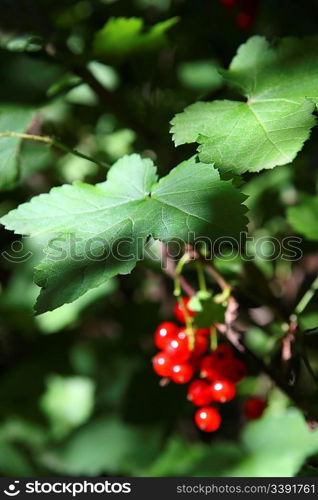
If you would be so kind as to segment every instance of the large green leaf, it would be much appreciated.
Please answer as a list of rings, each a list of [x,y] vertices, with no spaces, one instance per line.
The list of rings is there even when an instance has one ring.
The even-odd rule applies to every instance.
[[[21,139],[10,137],[0,137],[0,190],[10,189],[13,187],[18,175],[18,152]],[[25,132],[31,120],[34,110],[29,108],[8,106],[0,105],[0,133],[12,132],[21,133]]]
[[[241,173],[248,171],[256,171],[290,163],[301,149],[315,123],[315,119],[312,113],[318,100],[318,37],[307,38],[302,41],[290,38],[284,39],[275,47],[271,47],[263,37],[254,36],[241,46],[228,71],[222,71],[223,75],[231,85],[235,86],[246,99],[245,101],[229,101],[199,102],[186,108],[183,113],[176,115],[172,122],[172,131],[176,145],[187,143],[199,142],[199,159],[204,162],[214,162],[220,170]]]
[[[106,181],[95,186],[82,183],[55,188],[48,194],[43,194],[20,206],[1,219],[6,228],[21,234],[33,236],[45,233],[57,233],[58,237],[51,241],[46,251],[46,257],[37,268],[35,281],[43,289],[38,300],[37,311],[42,312],[53,309],[76,299],[88,290],[97,286],[118,274],[128,274],[141,256],[146,238],[150,235],[162,241],[179,240],[190,242],[199,237],[206,236],[213,240],[219,237],[237,237],[246,225],[245,208],[242,203],[245,198],[229,181],[220,180],[219,174],[211,165],[196,163],[194,159],[182,163],[157,183],[156,170],[151,160],[143,159],[137,155],[122,157],[110,170]]]
[[[318,241],[318,196],[311,196],[305,195],[299,204],[288,209],[287,214],[288,221],[295,231],[304,236],[309,240],[314,241]]]

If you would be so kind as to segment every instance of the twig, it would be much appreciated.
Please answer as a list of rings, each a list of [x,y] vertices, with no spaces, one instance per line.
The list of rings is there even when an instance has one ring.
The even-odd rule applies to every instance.
[[[200,260],[205,264],[206,271],[213,277],[223,291],[226,290],[231,289],[231,285],[225,280],[217,270],[213,264],[205,259],[204,257],[200,256]]]
[[[42,142],[47,144],[50,146],[55,147],[65,152],[67,152],[79,157],[87,160],[101,167],[105,168],[109,168],[109,165],[102,163],[97,160],[78,151],[70,147],[51,137],[24,133],[11,132],[7,131],[9,132],[0,133],[0,138],[8,137],[15,138],[19,138],[25,140],[30,140]]]

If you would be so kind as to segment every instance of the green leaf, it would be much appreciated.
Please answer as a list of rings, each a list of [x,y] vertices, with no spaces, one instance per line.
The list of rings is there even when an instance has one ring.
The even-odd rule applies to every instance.
[[[271,47],[264,38],[256,36],[248,40],[239,50],[237,55],[233,60],[228,71],[222,71],[223,75],[229,83],[237,88],[246,99],[245,101],[229,101],[199,102],[186,108],[183,113],[176,115],[172,121],[172,133],[176,145],[195,142],[199,143],[199,159],[204,162],[214,162],[222,172],[233,171],[240,174],[250,170],[256,172],[260,170],[290,163],[301,149],[316,121],[312,114],[318,101],[318,72],[317,37],[307,38],[302,41],[290,38],[282,40],[277,47]]]
[[[82,376],[64,377],[57,375],[52,375],[47,382],[47,388],[40,401],[41,406],[51,423],[53,433],[56,437],[60,438],[65,436],[73,429],[86,422],[89,418],[92,412],[94,403],[94,396],[95,384],[91,379]]]
[[[11,189],[14,185],[17,179],[18,173],[18,155],[19,147],[21,143],[21,139],[12,137],[0,137],[0,190],[4,190]],[[0,133],[12,132],[21,133],[25,132],[31,120],[34,110],[21,106],[18,108],[11,106],[6,106],[2,105],[0,108]]]
[[[242,204],[245,198],[229,181],[222,181],[212,165],[197,163],[192,159],[179,165],[157,183],[156,169],[151,160],[132,155],[123,157],[109,171],[107,181],[93,186],[82,183],[53,188],[49,194],[43,194],[20,206],[1,219],[6,228],[21,234],[33,236],[46,233],[58,233],[58,237],[51,241],[46,251],[46,257],[36,269],[35,282],[43,288],[37,304],[37,313],[53,309],[78,298],[91,288],[98,286],[118,274],[127,274],[133,269],[141,255],[147,236],[164,241],[178,240],[193,242],[196,237],[207,236],[213,240],[222,236],[238,237],[246,225],[245,208]]]
[[[196,61],[186,62],[181,64],[178,69],[178,73],[179,79],[183,86],[199,92],[212,91],[216,90],[222,86],[225,81],[219,72],[219,66],[214,60],[198,60]]]
[[[48,452],[44,460],[55,470],[71,475],[80,475],[95,476],[105,473],[117,475],[119,471],[124,474],[138,474],[139,470],[146,466],[160,450],[161,442],[160,433],[154,428],[148,428],[129,425],[112,416],[107,418],[100,418],[90,423],[76,432],[68,442],[64,443],[56,450]]]
[[[28,34],[24,34],[19,36],[15,35],[10,35],[0,34],[0,48],[3,49],[14,52],[36,52],[41,50],[43,45],[43,41],[41,37]]]
[[[216,303],[213,299],[212,294],[205,292],[199,292],[196,296],[192,297],[189,303],[189,308],[195,312],[194,318],[195,324],[198,328],[208,328],[214,323],[224,323],[224,318],[226,307],[221,304]]]
[[[212,441],[210,445],[199,443],[194,444],[183,441],[179,438],[173,437],[155,462],[149,468],[145,475],[156,476],[184,476],[245,477],[293,477],[302,465],[306,458],[318,451],[318,432],[309,430],[306,421],[298,409],[275,410],[266,410],[264,416],[257,421],[247,424],[243,431],[239,442],[228,442]]]
[[[114,18],[109,19],[102,29],[96,33],[93,44],[93,48],[96,54],[100,56],[113,58],[124,57],[141,50],[148,51],[159,48],[167,42],[165,32],[178,22],[178,18],[172,18],[156,24],[148,31],[144,33],[144,23],[143,19],[134,17],[128,18],[122,17]]]
[[[318,452],[318,433],[317,429],[313,431],[308,429],[308,425],[299,410],[292,408],[283,412],[273,413],[267,412],[263,418],[258,421],[250,423],[243,432],[242,439],[242,443],[249,456],[232,471],[232,475],[242,477],[246,476],[257,477],[291,477],[295,475],[307,457]]]
[[[287,213],[287,218],[289,223],[295,231],[304,236],[309,240],[314,241],[318,241],[318,196],[314,196],[304,195],[299,205],[288,208]]]

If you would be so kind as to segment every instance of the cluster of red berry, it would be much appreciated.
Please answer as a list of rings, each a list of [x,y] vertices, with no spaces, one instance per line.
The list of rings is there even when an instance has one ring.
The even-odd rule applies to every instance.
[[[247,371],[245,363],[234,356],[233,351],[229,345],[222,343],[212,352],[207,354],[211,329],[191,329],[190,333],[185,326],[179,326],[171,322],[163,322],[157,328],[154,337],[155,346],[161,351],[153,359],[153,370],[160,376],[170,380],[177,384],[187,384],[197,372],[200,377],[193,380],[188,387],[188,400],[198,407],[194,417],[195,423],[200,430],[207,432],[217,431],[221,423],[221,417],[217,408],[210,404],[230,402],[235,396],[236,392],[235,384],[241,381],[246,375]],[[265,409],[266,403],[260,398],[251,398],[245,404],[244,410],[247,418],[259,418]],[[188,306],[189,298],[184,298],[181,303],[177,302],[174,309],[174,313],[177,320],[184,325],[186,321],[186,315],[190,317],[195,314]]]
[[[236,19],[236,24],[242,29],[251,29],[254,23],[256,17],[258,4],[258,0],[220,0],[221,4],[228,9],[231,9],[237,6],[239,9]]]

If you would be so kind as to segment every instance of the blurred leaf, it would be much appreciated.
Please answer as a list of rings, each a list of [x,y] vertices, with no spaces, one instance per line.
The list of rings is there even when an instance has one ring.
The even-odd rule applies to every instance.
[[[202,444],[191,445],[178,438],[173,438],[157,461],[150,467],[146,474],[153,476],[160,475],[185,476],[237,477],[291,477],[296,474],[306,458],[318,451],[318,430],[310,431],[301,413],[295,409],[280,409],[271,413],[267,411],[263,417],[257,421],[249,423],[243,431],[240,444],[228,442],[212,442],[210,446]]]
[[[96,174],[98,170],[98,166],[87,160],[83,158],[80,158],[71,154],[67,154],[62,156],[58,164],[58,166],[61,172],[63,177],[67,183],[71,183],[75,181],[83,181],[88,177],[92,177]],[[84,145],[79,148],[81,151],[86,153]],[[86,152],[89,154],[89,151]]]
[[[132,144],[137,139],[136,135],[134,131],[130,129],[120,129],[112,133],[100,138],[98,142],[100,148],[110,157],[112,161],[118,160],[122,156],[132,153]]]
[[[265,416],[259,420],[251,423],[243,431],[242,442],[249,456],[232,470],[232,475],[236,477],[248,476],[255,477],[290,477],[294,476],[307,457],[318,452],[318,429],[311,431],[299,410],[292,408],[287,410],[274,413],[265,413]]]
[[[118,87],[119,83],[119,76],[113,67],[106,65],[96,61],[92,61],[88,63],[88,68],[90,71],[99,82],[102,85],[109,90],[114,90]]]
[[[148,32],[143,32],[144,27],[144,23],[143,19],[134,17],[129,18],[121,17],[116,18],[110,18],[101,30],[96,33],[93,45],[95,53],[104,57],[124,57],[140,50],[147,51],[154,50],[160,47],[166,43],[166,37],[165,32],[179,21],[177,18],[172,18],[154,25]]]
[[[18,157],[19,147],[21,143],[21,139],[9,137],[0,137],[0,190],[10,189],[13,187],[18,175]],[[29,108],[0,105],[0,133],[12,132],[21,133],[26,132],[26,130],[31,121],[34,109]]]
[[[48,88],[47,93],[48,97],[52,97],[70,87],[77,85],[81,82],[81,78],[76,75],[72,73],[66,73],[63,75],[55,82]]]
[[[171,4],[171,0],[135,0],[136,5],[140,7],[145,8],[154,7],[161,10],[167,10],[170,8]]]
[[[16,447],[12,444],[5,442],[0,441],[0,472],[2,476],[17,477],[28,477],[33,476],[35,472],[30,463],[27,457]]]
[[[160,435],[156,429],[139,428],[124,423],[117,417],[108,417],[93,421],[72,435],[71,439],[62,446],[55,452],[48,453],[43,458],[44,462],[54,470],[69,475],[80,475],[95,476],[103,474],[116,474],[121,470],[123,475],[129,474],[136,475],[158,454],[160,443]]]
[[[61,330],[67,326],[75,322],[78,318],[82,310],[97,300],[115,291],[116,285],[114,281],[108,281],[100,286],[91,290],[70,304],[65,304],[61,307],[38,316],[35,319],[40,329],[45,333],[54,333]]]
[[[16,52],[36,52],[42,49],[43,40],[40,37],[28,34],[18,35],[10,34],[12,35],[6,34],[0,34],[0,48],[5,49],[9,51]]]
[[[299,204],[293,207],[290,207],[287,211],[287,217],[288,221],[294,230],[300,234],[304,236],[309,240],[314,241],[318,241],[318,196],[301,195],[303,196]]]
[[[178,73],[179,79],[183,86],[200,92],[216,90],[222,86],[224,81],[218,70],[219,66],[214,60],[198,60],[197,61],[187,62],[181,64],[178,69]]]
[[[91,88],[87,83],[83,83],[68,91],[65,96],[65,100],[70,103],[73,104],[85,105],[90,106],[94,106],[98,103],[98,99],[97,95]]]
[[[231,468],[235,464],[242,458],[243,453],[238,446],[233,443],[227,442],[216,443],[209,446],[202,443],[189,444],[180,437],[174,435],[167,443],[166,447],[161,455],[147,471],[147,475],[152,476],[209,476],[213,477],[230,475]]]
[[[59,438],[63,437],[73,429],[86,422],[89,418],[92,412],[94,403],[94,396],[95,384],[91,379],[81,376],[63,377],[56,375],[52,375],[47,382],[47,389],[45,393],[41,398],[40,403],[43,410],[50,421],[52,427],[52,431],[55,436]]]

